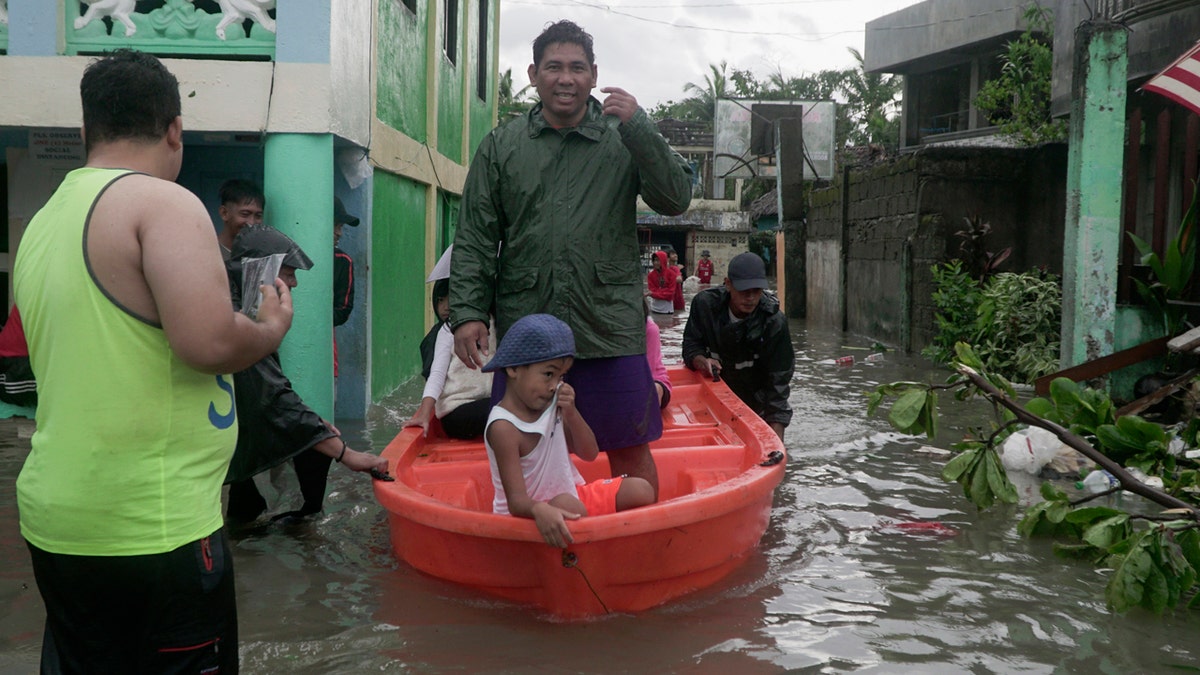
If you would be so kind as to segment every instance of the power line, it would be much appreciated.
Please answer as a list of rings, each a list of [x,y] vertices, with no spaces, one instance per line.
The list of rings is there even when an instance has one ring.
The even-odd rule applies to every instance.
[[[507,4],[522,4],[544,6],[575,6],[589,8],[639,21],[680,29],[748,36],[783,37],[806,42],[818,42],[842,35],[866,33],[866,27],[821,33],[815,33],[741,30],[685,24],[642,16],[621,10],[612,5],[589,2],[582,0],[568,0],[564,2],[543,2],[536,0],[505,0]],[[623,5],[622,8],[646,9],[748,7],[779,5],[812,4],[845,1],[841,0],[789,0],[769,0],[761,3],[745,2],[714,3],[702,5],[687,4],[637,5]],[[1011,8],[1002,8],[979,13],[927,22],[895,26],[879,26],[872,29],[872,33],[918,29],[950,24],[1015,11]]]

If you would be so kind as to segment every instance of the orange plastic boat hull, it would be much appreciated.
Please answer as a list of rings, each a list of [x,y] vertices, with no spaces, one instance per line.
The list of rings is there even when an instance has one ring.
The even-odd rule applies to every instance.
[[[682,367],[670,370],[674,391],[664,415],[664,436],[651,445],[660,479],[660,501],[655,505],[604,516],[588,517],[569,523],[575,541],[566,551],[545,545],[532,520],[491,514],[492,489],[486,453],[481,443],[422,437],[419,429],[404,429],[383,451],[396,482],[375,482],[375,496],[388,512],[392,545],[397,556],[420,571],[506,599],[534,605],[559,618],[584,618],[611,612],[632,612],[647,609],[714,583],[736,568],[757,544],[768,525],[774,490],[784,475],[784,461],[761,467],[771,453],[785,451],[776,434],[723,384],[709,381]],[[575,461],[587,481],[609,476],[609,468],[603,454],[594,462]]]

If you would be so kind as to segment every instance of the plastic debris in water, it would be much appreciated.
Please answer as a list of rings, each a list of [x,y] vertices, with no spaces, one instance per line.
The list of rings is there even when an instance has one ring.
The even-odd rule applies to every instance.
[[[908,534],[942,537],[949,537],[958,535],[958,529],[936,521],[899,521],[884,524],[880,529],[887,530],[893,530]]]

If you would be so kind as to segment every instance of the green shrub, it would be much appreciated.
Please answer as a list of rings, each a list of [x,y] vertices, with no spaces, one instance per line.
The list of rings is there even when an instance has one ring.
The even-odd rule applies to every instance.
[[[1061,318],[1061,291],[1058,280],[1054,275],[1034,271],[1025,274],[1001,273],[988,279],[982,292],[977,314],[976,348],[987,369],[1016,382],[1031,383],[1039,377],[1059,370]]]
[[[961,261],[954,260],[932,267],[935,288],[932,298],[936,309],[937,333],[922,354],[938,363],[948,363],[955,357],[954,344],[961,341],[971,345],[988,370],[1016,382],[1027,383],[1059,369],[1061,318],[1061,287],[1056,275],[1035,271],[1024,273],[1002,273],[991,276],[981,285],[964,270]]]
[[[978,282],[965,270],[962,261],[957,259],[946,263],[935,265],[931,268],[935,289],[931,297],[937,310],[935,317],[937,332],[932,341],[921,353],[937,363],[949,363],[955,356],[954,346],[959,341],[973,344],[977,329],[977,314],[981,296]]]

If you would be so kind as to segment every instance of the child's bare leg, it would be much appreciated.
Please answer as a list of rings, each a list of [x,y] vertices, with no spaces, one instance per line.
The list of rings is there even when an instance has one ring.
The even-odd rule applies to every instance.
[[[549,504],[568,512],[582,516],[587,516],[587,510],[583,503],[576,497],[567,493],[563,493],[556,496],[548,501]]]
[[[647,480],[637,477],[628,476],[623,479],[615,499],[617,512],[656,503],[656,496],[654,488]]]

